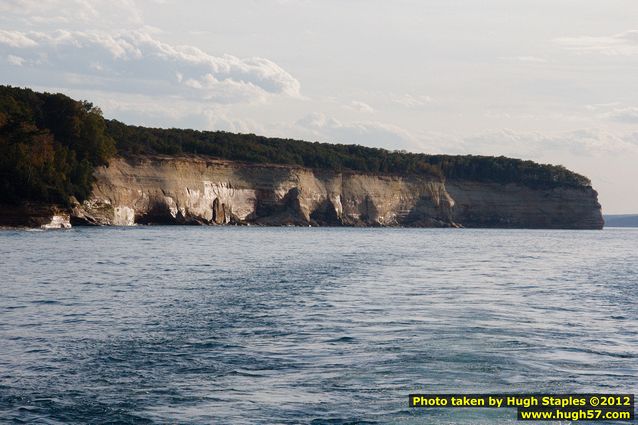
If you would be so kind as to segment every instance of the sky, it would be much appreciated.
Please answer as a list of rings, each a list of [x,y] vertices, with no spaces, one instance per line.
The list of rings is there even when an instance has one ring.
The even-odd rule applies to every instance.
[[[98,104],[106,117],[137,125],[221,130],[430,153],[501,155],[563,165],[592,179],[605,213],[638,213],[638,1],[632,0],[373,0],[0,0],[0,83],[62,93]]]

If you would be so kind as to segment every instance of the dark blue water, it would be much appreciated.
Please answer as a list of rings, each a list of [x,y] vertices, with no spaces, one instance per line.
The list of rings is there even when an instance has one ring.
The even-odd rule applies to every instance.
[[[476,410],[414,411],[407,408],[407,394],[420,392],[638,392],[638,229],[583,231],[153,227],[34,232],[0,231],[0,421],[20,423],[75,424],[94,423],[284,423],[407,423],[457,424],[516,423],[514,410]]]

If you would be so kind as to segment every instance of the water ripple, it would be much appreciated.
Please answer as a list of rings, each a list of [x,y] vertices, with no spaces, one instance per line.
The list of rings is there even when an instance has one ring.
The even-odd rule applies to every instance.
[[[409,392],[637,392],[638,356],[638,230],[569,231],[390,229],[310,229],[142,227],[136,228],[75,229],[62,232],[0,231],[0,419],[15,423],[83,424],[88,423],[256,423],[307,424],[464,423],[515,423],[515,412],[491,410],[416,411],[406,408]]]

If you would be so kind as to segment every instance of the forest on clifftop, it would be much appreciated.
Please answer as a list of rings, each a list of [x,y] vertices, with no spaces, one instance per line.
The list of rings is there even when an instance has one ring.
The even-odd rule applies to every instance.
[[[94,167],[108,164],[108,160],[115,155],[129,155],[159,154],[172,155],[195,154],[236,161],[300,166],[319,169],[385,174],[422,175],[450,179],[460,179],[501,183],[516,183],[537,188],[590,186],[590,180],[559,165],[548,165],[513,158],[469,155],[437,155],[412,153],[353,145],[313,142],[216,131],[202,131],[182,129],[164,129],[130,126],[115,120],[105,120],[99,108],[88,102],[74,100],[62,94],[40,93],[24,88],[0,86],[0,203],[17,204],[27,202],[45,202],[67,204],[71,196],[81,201],[90,196]]]

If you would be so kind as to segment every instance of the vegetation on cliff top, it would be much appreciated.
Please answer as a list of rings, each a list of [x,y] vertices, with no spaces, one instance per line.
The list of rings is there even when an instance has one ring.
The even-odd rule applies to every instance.
[[[413,174],[489,182],[524,184],[531,187],[586,186],[590,184],[588,179],[561,166],[543,165],[528,161],[503,157],[417,154],[351,145],[311,142],[234,133],[173,129],[160,129],[130,126],[114,120],[104,120],[99,109],[87,102],[79,102],[61,94],[38,93],[28,89],[0,86],[0,202],[17,203],[27,201],[40,201],[66,203],[70,195],[82,200],[90,194],[93,168],[107,163],[109,158],[117,153],[124,155],[149,154],[200,154],[228,160],[301,166],[338,171],[353,171],[373,173]]]
[[[0,203],[20,203],[26,201],[48,202],[66,204],[71,196],[83,201],[90,193],[93,180],[93,170],[95,166],[106,164],[109,158],[115,154],[115,141],[106,134],[106,124],[99,109],[87,102],[78,102],[61,94],[37,93],[30,90],[0,86]]]
[[[112,120],[107,122],[108,132],[117,142],[118,151],[122,153],[141,154],[202,154],[224,159],[260,163],[285,164],[342,171],[346,170],[372,173],[415,174],[443,176],[449,179],[462,179],[503,183],[519,183],[533,187],[584,186],[591,184],[588,179],[561,166],[539,164],[534,162],[504,157],[465,155],[441,155],[421,154],[352,145],[312,142],[278,138],[269,138],[252,134],[244,134],[176,129],[162,129],[131,126]]]

